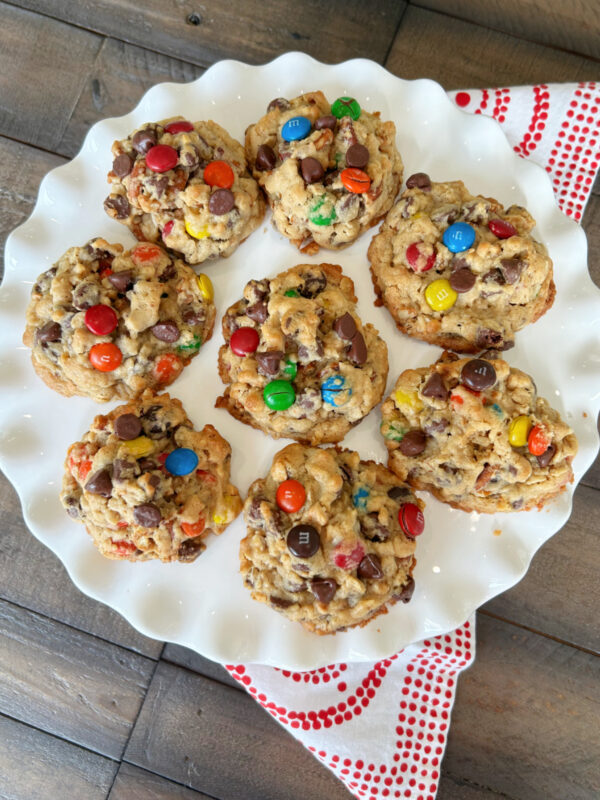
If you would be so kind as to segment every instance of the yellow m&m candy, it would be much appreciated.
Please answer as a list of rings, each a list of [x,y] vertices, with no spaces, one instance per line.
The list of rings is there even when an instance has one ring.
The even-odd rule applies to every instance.
[[[153,452],[154,448],[153,442],[148,438],[144,436],[140,436],[132,440],[124,442],[120,446],[128,452],[128,453],[136,458],[142,458],[148,456]]]
[[[214,290],[213,285],[210,279],[206,274],[200,273],[196,278],[198,288],[203,298],[208,301],[212,301],[214,298]]]
[[[444,311],[450,309],[455,303],[458,297],[457,292],[453,290],[448,280],[444,279],[438,279],[429,284],[425,290],[425,298],[429,306],[435,311]]]
[[[406,392],[400,389],[395,392],[394,396],[398,408],[407,407],[416,412],[423,410],[423,404],[419,398],[417,392]]]
[[[508,434],[511,446],[516,447],[522,447],[528,444],[528,436],[532,426],[531,422],[528,416],[524,415],[520,415],[511,421]]]
[[[185,229],[188,234],[194,238],[201,239],[208,238],[210,235],[208,230],[208,226],[197,228],[187,219],[185,222]]]

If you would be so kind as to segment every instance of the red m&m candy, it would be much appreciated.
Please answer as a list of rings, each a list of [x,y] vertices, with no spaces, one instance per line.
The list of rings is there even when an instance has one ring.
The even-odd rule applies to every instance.
[[[167,145],[156,145],[150,148],[146,154],[146,164],[149,169],[157,173],[162,173],[172,169],[176,166],[179,157],[177,151],[173,148]]]
[[[191,122],[184,120],[180,120],[169,123],[165,126],[165,131],[173,135],[184,132],[188,132],[194,130],[194,126]]]
[[[517,229],[508,221],[500,219],[491,219],[488,223],[489,230],[499,239],[506,239],[518,234]]]
[[[169,220],[164,226],[162,230],[162,237],[165,238],[169,236],[173,229],[174,225],[174,220]]]
[[[426,246],[424,242],[416,242],[409,245],[406,251],[406,259],[411,268],[418,273],[426,272],[434,266],[436,259],[436,254],[434,250],[430,255],[426,251]]]
[[[244,356],[255,352],[259,344],[259,334],[254,328],[246,327],[241,327],[232,334],[230,341],[230,346],[233,352],[239,356]]]
[[[203,176],[205,183],[211,186],[228,189],[233,185],[235,177],[232,169],[227,162],[221,160],[217,160],[209,163],[205,168]]]
[[[118,324],[118,320],[116,312],[109,306],[101,304],[97,304],[87,309],[84,318],[84,322],[87,328],[93,333],[100,336],[107,335],[114,331]]]
[[[299,481],[292,479],[288,479],[281,483],[278,488],[276,494],[276,501],[279,508],[288,513],[293,513],[301,509],[306,499],[306,492],[304,487]]]
[[[405,503],[400,506],[398,513],[399,522],[403,531],[408,537],[413,538],[423,533],[425,524],[424,516],[420,508],[415,503]]]

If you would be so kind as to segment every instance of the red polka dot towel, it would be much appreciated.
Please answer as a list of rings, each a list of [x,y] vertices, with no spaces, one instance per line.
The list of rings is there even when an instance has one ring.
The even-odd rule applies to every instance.
[[[355,797],[372,800],[404,798],[410,800],[435,800],[458,674],[472,663],[475,655],[474,616],[453,633],[417,643],[378,663],[338,664],[307,672],[291,672],[258,665],[227,665],[228,670],[264,708],[340,778]],[[559,204],[564,213],[580,221],[600,164],[600,85],[589,83],[460,91],[448,93],[461,109],[491,116],[499,122],[516,153],[543,166],[550,175]]]

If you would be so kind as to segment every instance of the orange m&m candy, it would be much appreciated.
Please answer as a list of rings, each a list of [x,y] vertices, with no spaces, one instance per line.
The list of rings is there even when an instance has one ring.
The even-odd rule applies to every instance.
[[[278,488],[276,494],[276,500],[277,504],[280,508],[288,513],[293,513],[301,509],[306,499],[306,492],[304,487],[299,481],[292,479],[288,479],[281,483]]]
[[[220,188],[229,189],[233,185],[235,177],[232,168],[227,162],[221,160],[217,160],[209,163],[205,168],[203,176],[205,183],[211,186],[215,186]]]
[[[170,382],[182,369],[182,362],[175,354],[167,353],[159,358],[155,364],[154,372],[158,380],[164,383]]]
[[[140,244],[131,251],[131,257],[136,264],[142,264],[157,259],[165,252],[155,245],[147,244]]]
[[[353,193],[366,193],[370,188],[371,184],[371,180],[368,174],[362,170],[357,168],[346,168],[341,171],[340,176],[342,183],[347,190]]]
[[[548,448],[550,444],[545,431],[543,427],[539,425],[535,425],[531,430],[528,436],[528,448],[530,453],[535,456],[540,456],[544,454]]]
[[[90,350],[89,355],[89,359],[93,367],[98,370],[104,372],[109,372],[114,370],[122,363],[122,354],[119,348],[113,342],[106,342],[94,345]]]
[[[205,520],[201,517],[197,522],[193,523],[182,522],[181,527],[185,535],[189,537],[195,537],[201,534],[205,527]]]

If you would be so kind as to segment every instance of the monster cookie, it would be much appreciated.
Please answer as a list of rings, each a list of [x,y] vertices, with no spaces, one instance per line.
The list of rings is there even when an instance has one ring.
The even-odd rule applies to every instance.
[[[124,253],[121,245],[95,239],[84,246],[70,248],[54,266],[39,276],[33,287],[23,342],[32,349],[32,362],[36,371],[49,386],[64,395],[86,395],[100,402],[117,398],[132,399],[148,387],[159,388],[171,383],[212,334],[215,315],[212,285],[206,275],[197,275],[181,260],[171,257],[157,245],[143,243]]]
[[[254,176],[266,192],[273,211],[273,221],[278,230],[304,252],[315,253],[321,248],[338,249],[349,245],[365,230],[379,221],[390,208],[398,191],[402,177],[402,162],[395,145],[396,130],[393,122],[381,122],[378,113],[365,112],[354,98],[340,97],[330,106],[322,92],[316,91],[288,100],[280,97],[270,103],[266,114],[246,131],[246,154]]]
[[[244,509],[248,532],[240,546],[241,573],[253,597],[319,634],[329,633],[364,624],[396,601],[409,602],[414,589],[415,539],[424,530],[423,505],[389,470],[372,461],[361,461],[358,453],[331,448],[322,450],[292,443],[276,455],[267,478],[255,481],[250,488]]]
[[[402,372],[392,393],[382,406],[382,431],[389,454],[389,468],[414,488],[429,490],[440,500],[465,511],[489,512],[526,510],[543,505],[574,479],[571,465],[578,443],[573,432],[544,398],[538,397],[534,380],[495,356],[473,359],[454,359],[446,353],[434,366]]]
[[[157,123],[147,123],[123,140],[114,142],[112,149],[114,158],[108,181],[113,185],[103,207],[110,216],[127,225],[138,239],[162,242],[171,249],[183,255],[188,263],[197,264],[215,256],[229,256],[245,238],[258,227],[264,215],[265,203],[257,183],[248,173],[243,147],[221,127],[213,121],[192,123],[179,117]]]
[[[83,523],[101,553],[110,558],[140,561],[156,558],[165,561],[193,561],[205,548],[204,540],[210,533],[221,534],[240,512],[242,504],[238,491],[229,481],[231,449],[228,444],[210,424],[196,432],[178,400],[146,390],[138,401],[118,408],[106,415],[97,416],[82,440],[70,446],[66,460],[61,496],[63,505],[71,517]]]
[[[225,408],[238,419],[276,438],[287,437],[311,444],[340,441],[382,398],[388,372],[387,347],[371,324],[363,326],[356,312],[353,282],[334,264],[296,266],[272,279],[252,280],[245,286],[243,298],[228,309],[223,318],[223,331],[226,342],[219,352],[219,372],[224,383],[228,384],[225,394],[217,400],[217,407]]]
[[[503,350],[512,347],[515,332],[538,319],[552,305],[555,293],[552,264],[545,247],[529,235],[536,222],[524,208],[515,205],[505,210],[496,200],[470,194],[462,182],[434,183],[422,172],[408,178],[406,190],[389,214],[379,234],[374,237],[369,249],[372,276],[376,293],[389,310],[401,331],[414,337],[460,352],[475,353],[488,348]]]

